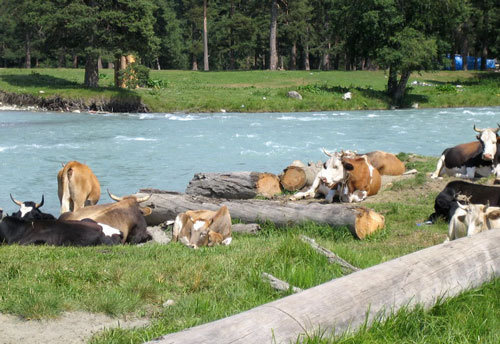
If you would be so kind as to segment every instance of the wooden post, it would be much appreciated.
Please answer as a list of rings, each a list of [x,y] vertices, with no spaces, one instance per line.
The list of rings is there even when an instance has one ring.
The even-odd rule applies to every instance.
[[[334,330],[337,335],[347,331],[355,331],[367,321],[369,326],[377,316],[383,319],[403,307],[412,307],[418,303],[427,308],[433,306],[437,300],[452,297],[469,289],[477,287],[500,275],[500,230],[490,230],[477,235],[434,246],[363,270],[226,318],[178,332],[166,335],[150,342],[158,344],[183,343],[225,344],[232,343],[287,343],[300,341],[305,332],[312,334],[321,331],[327,338]]]

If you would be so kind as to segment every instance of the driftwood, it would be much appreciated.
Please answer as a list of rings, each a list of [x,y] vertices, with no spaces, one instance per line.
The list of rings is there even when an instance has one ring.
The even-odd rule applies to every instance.
[[[243,343],[281,343],[300,342],[306,332],[310,335],[321,331],[327,339],[334,331],[338,335],[346,331],[355,331],[367,322],[368,326],[378,317],[382,320],[403,307],[411,307],[420,304],[427,308],[431,307],[439,300],[455,296],[470,288],[477,287],[496,276],[500,276],[500,230],[490,230],[477,235],[434,246],[357,272],[249,310],[226,318],[167,335],[151,342],[156,344],[177,343],[189,344],[194,343],[214,344]]]
[[[253,234],[257,234],[261,229],[260,225],[255,223],[250,223],[246,224],[242,223],[237,223],[239,224],[233,224],[230,230],[234,233],[242,233]]]
[[[319,253],[327,257],[330,263],[335,263],[339,264],[342,268],[351,272],[355,271],[359,271],[360,269],[352,265],[343,259],[332,252],[316,243],[317,242],[313,239],[303,235],[301,235],[300,238],[303,241],[307,243],[315,250]]]
[[[272,288],[282,291],[288,291],[290,288],[290,284],[284,281],[279,279],[272,275],[268,273],[263,272],[262,275],[262,279],[270,284]],[[302,289],[294,286],[291,286],[293,293],[297,293],[302,291]]]
[[[174,220],[177,214],[190,210],[197,210],[201,209],[216,210],[223,205],[227,206],[232,217],[248,223],[270,221],[279,226],[293,225],[311,221],[332,226],[347,226],[356,237],[362,239],[367,235],[384,227],[384,217],[372,210],[351,204],[322,204],[315,202],[310,203],[262,200],[226,200],[203,197],[196,197],[184,194],[151,189],[141,189],[142,195],[152,193],[151,199],[143,203],[152,208],[152,214],[146,217],[148,225],[155,225],[170,220]]]
[[[279,178],[275,175],[270,173],[250,172],[233,172],[229,173],[196,173],[193,178],[189,183],[186,189],[186,193],[190,195],[199,195],[207,197],[235,199],[249,199],[254,198],[259,195],[270,198],[277,194],[281,193]]]

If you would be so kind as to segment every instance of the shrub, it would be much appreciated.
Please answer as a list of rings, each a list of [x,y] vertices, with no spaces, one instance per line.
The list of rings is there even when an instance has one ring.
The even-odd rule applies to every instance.
[[[148,85],[149,75],[150,71],[148,67],[141,65],[137,63],[131,63],[123,70],[119,71],[119,76],[120,84],[123,82],[125,86],[129,89],[134,89],[138,87],[144,87]]]

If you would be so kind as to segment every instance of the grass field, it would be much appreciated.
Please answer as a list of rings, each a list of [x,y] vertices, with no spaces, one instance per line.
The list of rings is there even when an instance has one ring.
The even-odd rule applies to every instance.
[[[433,200],[446,181],[432,181],[423,175],[434,168],[436,159],[401,154],[399,158],[406,159],[407,168],[416,168],[422,172],[413,178],[396,182],[365,204],[386,216],[386,228],[362,241],[354,239],[348,229],[309,224],[287,228],[275,228],[271,223],[263,224],[263,230],[257,235],[235,234],[231,246],[191,250],[178,243],[159,245],[75,248],[36,246],[0,246],[0,282],[4,286],[0,290],[0,312],[15,314],[30,319],[44,319],[58,316],[62,311],[77,310],[106,313],[115,316],[145,316],[152,319],[148,327],[132,330],[112,329],[99,334],[92,339],[91,343],[140,343],[166,333],[177,331],[234,314],[282,297],[289,293],[276,291],[261,280],[261,272],[267,272],[300,288],[308,288],[343,275],[339,266],[333,265],[297,237],[303,233],[358,267],[365,268],[443,242],[448,226],[442,222],[429,226],[419,226],[433,210]],[[478,290],[444,303],[427,313],[420,309],[410,312],[401,312],[395,317],[368,330],[362,330],[355,337],[347,336],[337,340],[341,343],[429,343],[433,342],[450,343],[497,343],[500,306],[498,299],[500,283],[497,281]],[[311,336],[310,343],[331,343],[333,339],[322,336]],[[168,299],[176,301],[173,306],[163,308],[163,303]]]
[[[107,69],[101,70],[100,89],[90,89],[83,87],[84,70],[80,69],[0,69],[0,90],[15,93],[25,93],[45,97],[59,96],[70,99],[83,99],[140,98],[152,112],[219,112],[223,109],[229,112],[285,112],[335,110],[390,109],[390,100],[385,93],[387,79],[384,71],[309,71],[273,71],[215,72],[171,71],[151,71],[150,79],[165,86],[160,88],[150,89],[122,90],[114,88],[112,71]],[[406,107],[418,102],[419,107],[435,107],[496,106],[500,105],[500,73],[489,72],[439,71],[440,72],[414,73],[410,79],[407,98],[405,100]],[[287,93],[292,90],[298,91],[303,96],[303,100],[287,98]],[[353,94],[352,100],[346,101],[341,97],[348,90]],[[433,85],[431,86],[410,85],[414,80]]]

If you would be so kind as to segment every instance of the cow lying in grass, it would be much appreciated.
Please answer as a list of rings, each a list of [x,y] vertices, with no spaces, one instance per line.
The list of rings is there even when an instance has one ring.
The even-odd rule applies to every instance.
[[[172,241],[179,241],[187,246],[195,249],[204,246],[214,246],[220,244],[225,245],[229,245],[232,239],[231,234],[231,218],[227,207],[223,206],[216,212],[209,210],[203,210],[189,211],[177,215],[174,223],[172,235]]]
[[[445,242],[466,236],[470,236],[491,229],[500,229],[500,207],[490,207],[489,205],[477,204],[468,204],[464,205],[458,202],[457,201],[458,207],[450,221],[448,236]]]

